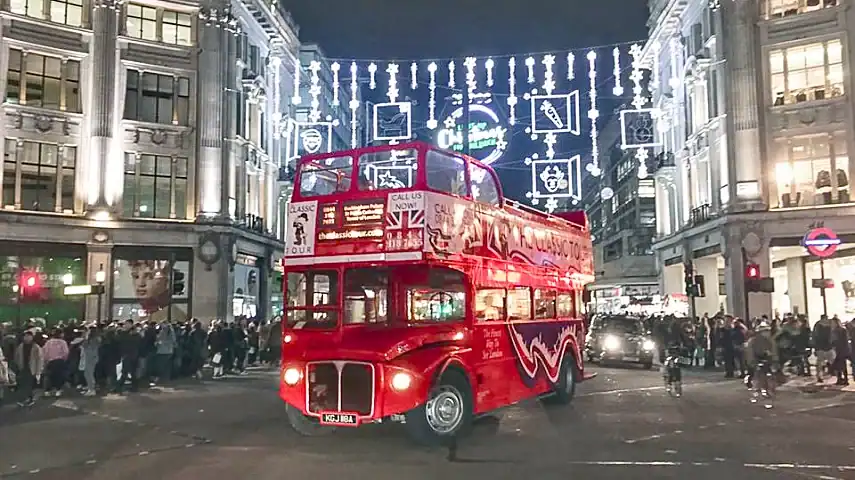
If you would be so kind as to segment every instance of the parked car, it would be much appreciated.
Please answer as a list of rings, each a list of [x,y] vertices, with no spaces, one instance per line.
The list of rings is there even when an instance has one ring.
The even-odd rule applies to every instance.
[[[588,361],[602,364],[609,363],[618,363],[639,364],[648,369],[652,368],[656,349],[656,345],[643,319],[637,317],[622,315],[602,315],[593,317],[586,342],[585,349]]]

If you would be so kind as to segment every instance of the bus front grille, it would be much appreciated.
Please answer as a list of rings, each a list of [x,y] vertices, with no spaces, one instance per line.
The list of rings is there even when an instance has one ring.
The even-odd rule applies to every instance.
[[[318,414],[325,412],[336,412],[357,413],[364,416],[369,416],[373,414],[375,383],[375,373],[373,365],[367,363],[343,362],[315,362],[307,364],[307,409],[309,413]]]

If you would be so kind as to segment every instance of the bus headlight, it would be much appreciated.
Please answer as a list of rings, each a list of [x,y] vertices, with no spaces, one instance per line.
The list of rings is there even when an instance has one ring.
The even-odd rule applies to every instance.
[[[400,372],[395,374],[392,378],[391,384],[393,388],[398,391],[403,391],[408,389],[411,385],[412,381],[412,377],[408,373]]]
[[[651,351],[655,350],[656,346],[654,342],[653,341],[648,339],[649,340],[644,340],[642,344],[642,349],[645,351]]]
[[[608,351],[615,351],[620,349],[620,339],[613,335],[609,335],[604,338],[603,343],[603,348]]]
[[[287,385],[292,386],[296,385],[301,380],[302,376],[302,372],[298,369],[294,367],[289,367],[284,371],[282,376],[283,380]]]

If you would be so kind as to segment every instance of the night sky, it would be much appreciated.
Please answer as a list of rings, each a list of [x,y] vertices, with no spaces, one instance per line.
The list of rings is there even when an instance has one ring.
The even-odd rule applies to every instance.
[[[300,27],[300,41],[318,43],[330,58],[390,61],[445,59],[469,56],[502,56],[554,52],[561,58],[562,52],[577,49],[579,83],[566,87],[585,93],[584,50],[589,47],[640,40],[646,37],[647,2],[643,0],[597,0],[588,2],[561,0],[279,0],[279,4],[291,13]],[[527,182],[518,181],[526,169],[521,160],[539,146],[529,144],[524,132],[514,132],[511,148],[503,160],[494,165],[502,178],[506,195],[518,199],[528,190]],[[607,85],[611,66],[604,62],[598,76],[603,84],[599,93],[601,116],[609,114],[616,104]],[[587,128],[583,128],[582,136],[561,147],[565,150],[583,154],[590,150]],[[497,83],[494,94],[507,93],[506,81]],[[496,79],[508,76],[497,69]],[[605,59],[609,50],[601,50],[600,55]],[[583,98],[583,111],[588,108]]]

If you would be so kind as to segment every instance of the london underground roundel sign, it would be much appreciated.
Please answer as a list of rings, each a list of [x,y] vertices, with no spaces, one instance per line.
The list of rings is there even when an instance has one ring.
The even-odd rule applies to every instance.
[[[829,257],[835,253],[838,247],[842,242],[832,230],[828,228],[823,227],[810,230],[803,238],[802,244],[810,254],[821,258],[825,258]]]

